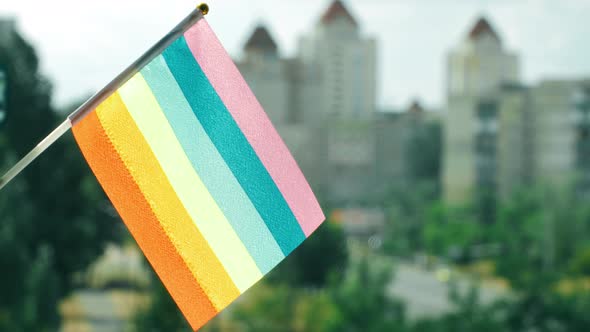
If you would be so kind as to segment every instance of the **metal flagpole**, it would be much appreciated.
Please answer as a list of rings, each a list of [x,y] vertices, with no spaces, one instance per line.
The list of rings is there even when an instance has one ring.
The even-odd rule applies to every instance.
[[[209,12],[209,8],[207,4],[202,3],[166,35],[97,93],[89,99],[77,109],[61,124],[9,170],[0,179],[0,191],[15,177],[22,172],[25,168],[45,151],[49,147],[86,115],[93,110],[120,87],[124,83],[133,77],[140,69],[146,65],[169,46],[176,39],[184,34],[184,32]]]

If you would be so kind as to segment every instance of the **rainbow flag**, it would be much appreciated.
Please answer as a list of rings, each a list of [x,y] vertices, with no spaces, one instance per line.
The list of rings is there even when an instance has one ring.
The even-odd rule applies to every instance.
[[[311,234],[324,221],[324,216],[308,184],[293,158],[234,64],[205,20],[201,17],[179,36],[167,42],[162,52],[155,54],[128,79],[117,86],[110,95],[106,95],[94,110],[73,121],[73,132],[80,149],[103,188],[153,267],[195,331],[227,306],[279,263]]]

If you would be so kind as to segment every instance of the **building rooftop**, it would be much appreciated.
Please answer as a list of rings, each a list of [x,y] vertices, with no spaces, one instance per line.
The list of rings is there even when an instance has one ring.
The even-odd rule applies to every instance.
[[[421,114],[425,112],[425,110],[421,103],[418,99],[414,99],[416,100],[413,100],[408,110],[411,114]]]
[[[258,25],[255,30],[249,39],[246,43],[244,47],[245,50],[255,49],[258,50],[262,50],[266,51],[277,52],[278,47],[267,28],[262,25]]]
[[[481,35],[488,34],[492,36],[497,40],[500,41],[500,40],[499,36],[485,17],[480,17],[469,33],[469,38],[472,40],[478,39]]]
[[[335,20],[335,19],[344,17],[350,21],[354,26],[358,26],[357,22],[350,12],[340,0],[335,0],[326,11],[323,15],[321,19],[321,24],[328,24]]]

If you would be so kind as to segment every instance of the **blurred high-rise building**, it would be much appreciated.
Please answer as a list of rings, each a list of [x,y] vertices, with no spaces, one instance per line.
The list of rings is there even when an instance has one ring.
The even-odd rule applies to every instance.
[[[529,87],[529,104],[534,114],[533,122],[535,130],[533,143],[535,148],[534,163],[535,167],[533,171],[537,181],[543,184],[556,185],[574,185],[585,193],[590,193],[590,183],[588,179],[590,175],[590,166],[588,162],[590,138],[590,79],[544,80],[535,86]]]
[[[376,106],[376,43],[374,39],[363,36],[357,20],[340,0],[335,0],[328,8],[310,34],[300,39],[299,56],[302,62],[307,65],[308,70],[315,71],[321,76],[321,111],[330,116],[346,118],[364,118],[369,117],[374,113]]]
[[[329,5],[309,34],[301,38],[296,58],[286,58],[280,55],[279,47],[270,30],[259,24],[245,43],[243,58],[237,65],[293,154],[316,192],[324,200],[336,206],[353,206],[383,197],[383,193],[405,180],[405,143],[414,126],[408,124],[422,118],[419,111],[384,114],[376,111],[376,43],[374,39],[363,34],[359,21],[351,11],[340,1],[336,0]]]
[[[508,161],[497,154],[503,151],[498,137],[516,137],[522,132],[521,128],[524,124],[524,114],[518,115],[514,112],[502,112],[502,110],[512,107],[514,103],[519,104],[516,97],[506,101],[507,105],[498,105],[493,99],[503,91],[510,94],[504,87],[515,86],[519,79],[518,56],[506,50],[499,35],[485,18],[480,18],[460,44],[448,55],[447,82],[447,112],[445,121],[444,140],[443,172],[442,177],[445,198],[451,202],[463,202],[472,197],[476,190],[494,195],[498,189],[498,173],[505,168],[499,161]],[[522,164],[522,160],[511,160],[510,170]],[[516,154],[513,159],[519,159],[524,154]],[[501,126],[499,122],[511,122]]]
[[[287,63],[280,58],[278,51],[278,47],[276,43],[265,26],[259,25],[244,46],[244,61],[240,63],[240,68],[243,74],[249,78],[249,84],[257,96],[264,101],[266,107],[272,110],[269,115],[274,123],[287,123],[289,119],[288,95],[289,91],[289,79],[286,74],[287,68]]]
[[[265,25],[258,25],[244,45],[244,58],[240,61],[236,61],[237,66],[264,108],[269,117],[294,155],[315,190],[319,190],[323,173],[320,165],[314,163],[322,148],[321,139],[317,137],[322,123],[316,115],[321,112],[316,102],[319,98],[319,86],[321,82],[317,73],[310,70],[297,58],[288,58],[281,56],[279,45],[273,37],[270,30]],[[313,140],[317,144],[309,144]]]
[[[482,96],[493,91],[504,82],[519,82],[519,61],[517,55],[506,50],[499,35],[485,17],[481,17],[476,23],[463,41],[449,53],[448,57],[447,92],[449,97],[458,96]]]
[[[509,197],[514,191],[534,184],[558,186],[569,185],[573,182],[577,188],[590,193],[590,159],[585,157],[590,150],[590,106],[587,80],[544,80],[537,84],[527,86],[519,82],[518,56],[504,50],[499,36],[485,19],[480,19],[469,33],[465,41],[449,55],[447,90],[447,112],[445,121],[443,159],[443,183],[445,199],[452,203],[474,201],[479,203],[492,214],[497,200]]]

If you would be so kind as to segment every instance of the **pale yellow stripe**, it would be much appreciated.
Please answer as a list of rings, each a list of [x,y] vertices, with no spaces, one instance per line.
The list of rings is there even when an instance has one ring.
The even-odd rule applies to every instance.
[[[119,89],[119,93],[130,114],[136,123],[151,148],[182,203],[232,279],[240,292],[244,292],[263,276],[255,262],[194,169],[149,87],[142,75],[138,73]]]

